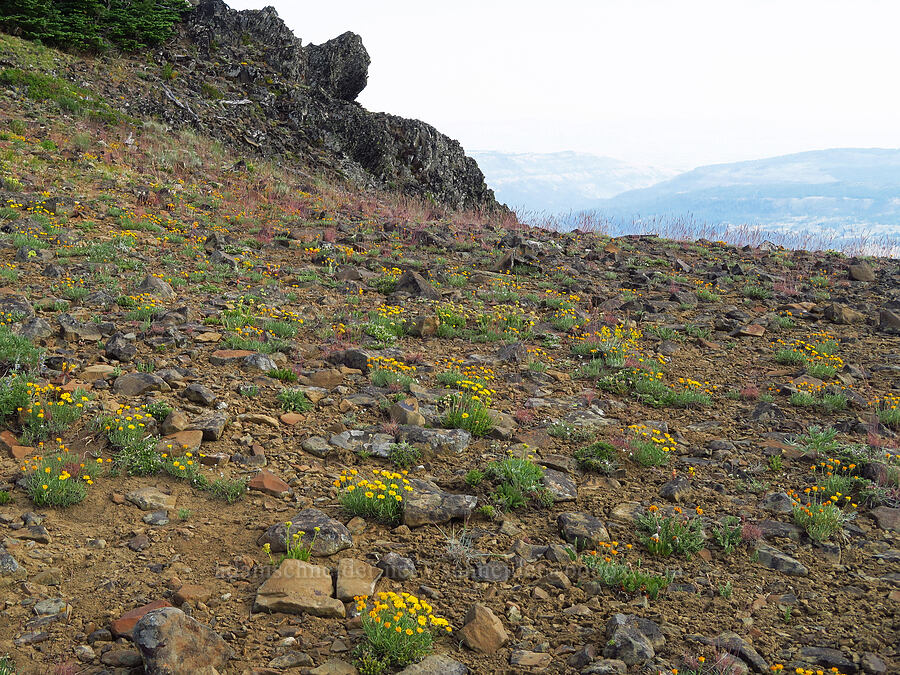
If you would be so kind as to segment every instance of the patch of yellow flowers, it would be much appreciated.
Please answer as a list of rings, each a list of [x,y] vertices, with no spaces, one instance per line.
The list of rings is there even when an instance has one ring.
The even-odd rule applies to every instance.
[[[351,515],[374,519],[386,523],[392,523],[398,521],[402,512],[403,494],[415,491],[406,477],[407,472],[393,472],[386,470],[374,470],[372,480],[358,474],[356,469],[344,470],[332,484],[339,490],[339,499],[346,512]]]
[[[367,642],[367,651],[377,658],[390,665],[403,666],[420,660],[431,650],[433,639],[432,630],[453,631],[447,619],[435,615],[432,607],[428,602],[408,593],[380,592],[372,598],[365,596],[355,596],[356,608],[360,615]]]

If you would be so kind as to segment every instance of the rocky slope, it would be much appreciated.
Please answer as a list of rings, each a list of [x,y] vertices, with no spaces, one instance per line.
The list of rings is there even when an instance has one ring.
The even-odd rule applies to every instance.
[[[555,233],[433,208],[385,193],[355,190],[223,147],[204,135],[116,119],[93,92],[160,86],[111,67],[97,89],[73,90],[68,75],[99,84],[98,65],[1,36],[2,50],[32,77],[0,70],[0,416],[0,668],[19,673],[593,673],[733,674],[790,671],[880,675],[896,672],[900,567],[897,431],[900,427],[900,271],[897,261],[637,236],[613,239],[586,233]],[[366,633],[378,593],[411,593],[435,642],[421,663],[384,666]],[[309,68],[286,37],[284,68]]]
[[[130,59],[121,54],[74,62],[66,77],[101,94],[113,107],[143,119],[159,119],[177,129],[190,128],[225,142],[244,153],[275,159],[294,169],[308,166],[315,174],[327,169],[332,180],[347,180],[359,188],[389,189],[457,208],[494,210],[500,208],[475,161],[466,156],[460,144],[423,122],[366,110],[354,100],[367,84],[369,56],[359,36],[348,32],[321,45],[303,45],[272,9],[235,11],[220,0],[201,0],[179,28],[176,36],[154,52]],[[18,65],[10,53],[3,65]]]

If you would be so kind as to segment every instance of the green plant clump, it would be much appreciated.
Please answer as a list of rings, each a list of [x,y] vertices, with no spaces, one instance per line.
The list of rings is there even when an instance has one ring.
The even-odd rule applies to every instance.
[[[66,0],[20,0],[0,3],[0,25],[7,32],[19,35],[23,38],[78,51],[103,52],[115,47],[127,51],[136,51],[166,40],[172,33],[174,26],[192,6],[184,0]]]

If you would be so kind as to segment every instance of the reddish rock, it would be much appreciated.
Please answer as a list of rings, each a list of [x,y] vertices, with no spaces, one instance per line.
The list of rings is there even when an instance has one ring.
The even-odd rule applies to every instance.
[[[257,490],[276,497],[292,493],[291,488],[281,478],[268,471],[262,470],[248,482],[248,489]]]
[[[751,324],[740,328],[739,334],[746,336],[753,336],[757,337],[761,336],[765,333],[765,329],[763,326],[756,324]]]
[[[288,412],[280,415],[280,421],[285,424],[291,426],[295,425],[302,421],[305,418],[302,414],[294,412]]]
[[[183,584],[173,596],[173,603],[180,607],[185,601],[195,605],[199,602],[205,602],[211,597],[212,592],[204,586],[196,584]]]
[[[338,386],[342,383],[344,375],[341,371],[335,368],[317,371],[308,376],[301,376],[298,381],[302,384],[331,390]]]
[[[149,612],[158,609],[166,607],[172,607],[171,603],[164,599],[160,599],[134,609],[124,614],[118,619],[114,620],[110,625],[110,630],[115,637],[124,637],[131,638],[132,631],[137,622]]]
[[[81,389],[85,391],[91,391],[93,388],[93,383],[86,383],[76,380],[72,380],[62,385],[62,389],[64,392],[71,393],[77,389]]]
[[[487,654],[493,654],[509,641],[509,637],[501,621],[486,605],[474,604],[469,610],[465,618],[465,625],[459,630],[459,637],[466,646],[475,651]]]
[[[10,431],[6,430],[0,433],[0,449],[8,453],[12,454],[12,448],[19,446],[19,441]]]
[[[37,452],[35,448],[31,446],[14,445],[10,449],[10,455],[14,458],[20,460],[35,456]]]

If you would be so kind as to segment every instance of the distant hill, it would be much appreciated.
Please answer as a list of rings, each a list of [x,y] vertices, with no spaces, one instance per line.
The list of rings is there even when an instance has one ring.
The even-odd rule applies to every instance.
[[[497,152],[472,152],[488,183],[494,190],[498,200],[513,208],[522,208],[535,211],[557,212],[593,208],[602,200],[630,190],[646,187],[673,176],[676,172],[630,164],[616,159],[584,153],[571,152],[510,154]]]
[[[646,188],[628,191],[594,205],[605,216],[612,219],[659,218],[689,214],[697,221],[720,224],[751,224],[773,229],[829,231],[836,235],[855,235],[865,231],[875,234],[900,234],[900,149],[829,149],[743,162],[705,166],[679,175]]]

